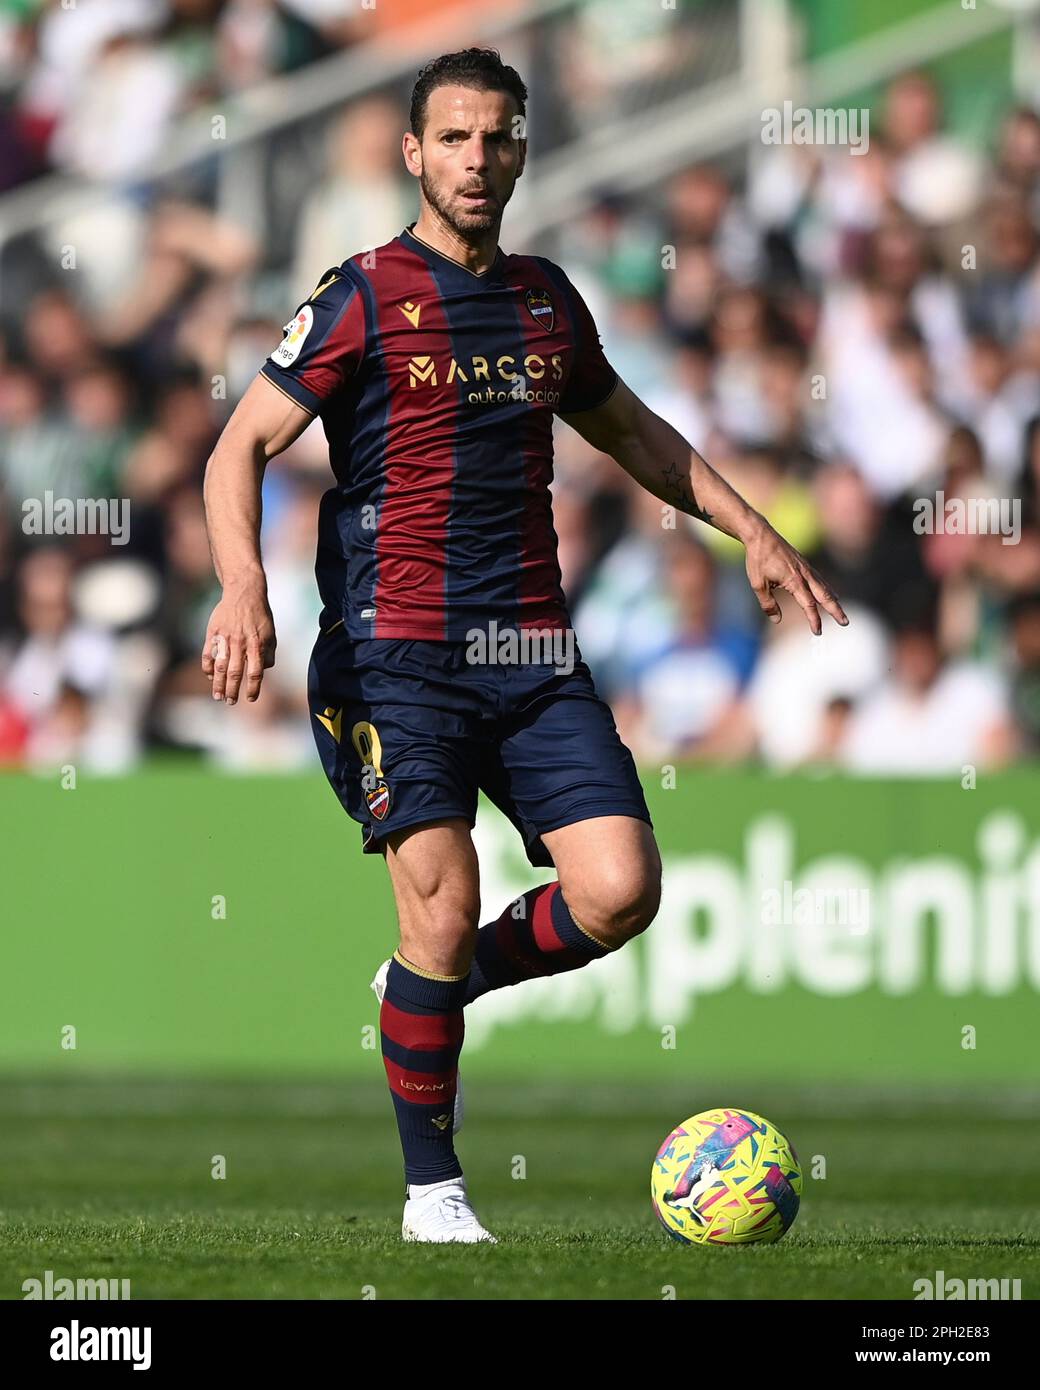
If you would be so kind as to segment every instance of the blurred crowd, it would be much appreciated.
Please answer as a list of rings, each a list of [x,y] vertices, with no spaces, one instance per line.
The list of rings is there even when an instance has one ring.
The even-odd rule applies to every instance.
[[[197,112],[208,114],[215,103],[229,103],[258,84],[359,44],[385,38],[431,13],[429,0],[182,0],[6,0],[0,8],[0,89],[9,96],[0,106],[0,192],[50,169],[69,172],[93,179],[116,180],[146,173],[179,122]],[[458,8],[476,7],[477,0],[451,0]]]
[[[1015,106],[974,146],[953,137],[934,81],[915,71],[892,82],[872,112],[869,148],[754,145],[731,162],[687,168],[639,198],[604,189],[589,212],[531,246],[503,245],[559,260],[587,299],[618,373],[804,553],[839,594],[852,623],[816,639],[786,594],[780,625],[766,623],[747,584],[738,543],[665,507],[560,424],[554,502],[562,571],[580,646],[629,746],[649,765],[689,759],[908,774],[1004,766],[1040,749],[1040,117]],[[8,249],[0,317],[0,763],[45,768],[69,762],[118,771],[157,751],[187,752],[233,769],[308,767],[314,759],[304,681],[319,608],[313,577],[316,504],[331,480],[320,421],[267,469],[262,545],[280,645],[260,702],[230,710],[211,700],[198,655],[217,591],[205,529],[200,479],[225,419],[322,269],[396,233],[416,216],[415,189],[400,163],[404,102],[393,93],[351,102],[327,128],[322,172],[294,202],[284,254],[200,196],[123,197]],[[358,8],[329,0],[106,0],[123,17],[112,39],[87,32],[88,2],[67,11],[20,0],[0,19],[0,72],[18,68],[17,100],[2,109],[0,188],[60,167],[104,180],[139,170],[187,107],[357,41]],[[128,498],[131,522],[125,545],[103,533],[27,534],[23,501],[53,498]],[[1015,536],[921,526],[918,500],[1014,500]],[[70,274],[47,271],[66,245],[91,248]],[[122,101],[149,120],[111,125]],[[587,112],[603,94],[589,77]]]
[[[1028,108],[1006,110],[987,149],[967,147],[944,129],[941,94],[927,74],[912,72],[891,83],[875,111],[868,152],[801,146],[755,150],[742,182],[713,167],[693,167],[670,180],[653,210],[610,199],[562,240],[563,263],[581,268],[613,361],[629,384],[674,425],[808,558],[839,594],[852,623],[814,640],[796,604],[786,601],[780,626],[764,624],[744,575],[739,545],[696,522],[665,531],[655,501],[618,485],[609,463],[588,457],[562,437],[560,523],[579,640],[630,744],[643,759],[761,760],[775,769],[814,764],[871,773],[935,773],[1004,765],[1040,751],[1040,117]],[[674,270],[653,259],[658,247],[674,248]],[[1009,524],[996,533],[997,503]]]

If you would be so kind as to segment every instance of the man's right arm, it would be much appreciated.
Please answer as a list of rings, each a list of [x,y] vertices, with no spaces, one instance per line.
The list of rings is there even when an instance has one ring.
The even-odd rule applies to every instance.
[[[258,697],[264,670],[274,665],[276,640],[260,549],[261,489],[266,463],[295,441],[314,417],[262,374],[254,379],[225,426],[209,460],[204,483],[206,517],[215,568],[224,593],[211,615],[202,652],[202,669],[212,682],[213,697],[235,704],[245,676],[245,697],[252,702]]]
[[[203,671],[213,680],[213,697],[235,704],[244,674],[246,699],[256,701],[265,669],[274,664],[275,636],[260,553],[261,485],[266,462],[290,445],[358,369],[366,349],[365,311],[356,280],[341,267],[331,267],[283,331],[283,340],[269,356],[228,422],[208,463],[204,491],[211,548],[223,595],[210,620],[202,656]]]

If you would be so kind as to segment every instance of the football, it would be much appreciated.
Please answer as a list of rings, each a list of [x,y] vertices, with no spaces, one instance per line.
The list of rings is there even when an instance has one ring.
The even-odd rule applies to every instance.
[[[668,1234],[681,1243],[701,1245],[732,1245],[776,1241],[789,1229],[799,1210],[802,1180],[797,1154],[788,1139],[767,1120],[749,1111],[725,1108],[701,1112],[684,1121],[668,1135],[654,1159],[651,1176],[651,1199],[655,1213]]]

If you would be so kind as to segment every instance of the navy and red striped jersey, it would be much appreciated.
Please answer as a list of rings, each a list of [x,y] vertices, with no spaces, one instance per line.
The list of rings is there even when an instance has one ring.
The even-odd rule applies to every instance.
[[[478,275],[415,237],[411,225],[394,239],[326,271],[261,370],[274,385],[324,422],[336,484],[321,500],[316,574],[326,612],[341,617],[349,636],[463,641],[471,629],[568,626],[551,511],[552,416],[591,409],[609,398],[617,383],[586,305],[561,268],[545,258],[498,253],[491,267]]]

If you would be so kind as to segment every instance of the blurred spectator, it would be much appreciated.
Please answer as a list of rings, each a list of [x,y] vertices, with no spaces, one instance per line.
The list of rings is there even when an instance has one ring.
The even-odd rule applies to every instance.
[[[1040,755],[1040,591],[1019,597],[1011,606],[1010,625],[1013,653],[1011,681],[1011,703],[1020,735],[1023,752],[1030,757]]]
[[[148,221],[147,234],[135,280],[120,300],[109,305],[98,326],[107,343],[118,348],[144,339],[151,349],[153,375],[162,376],[179,347],[181,355],[205,370],[211,370],[221,354],[230,306],[226,299],[217,325],[192,323],[203,300],[202,287],[240,278],[255,267],[260,251],[249,235],[235,224],[200,207],[169,199],[158,202]],[[193,326],[175,345],[170,343],[170,325],[164,321],[174,310],[182,321]]]
[[[978,285],[968,296],[968,311],[974,327],[1003,341],[1013,343],[1028,330],[1035,330],[1040,322],[1040,263],[1038,259],[1038,235],[1025,200],[1017,192],[995,192],[985,210]]]
[[[219,586],[213,571],[201,494],[195,487],[183,486],[167,497],[164,509],[166,528],[165,542],[169,565],[166,607],[163,624],[166,646],[171,658],[166,680],[180,691],[191,691],[209,697],[209,685],[201,670],[199,659],[210,613],[219,596]]]
[[[835,763],[851,709],[878,686],[887,669],[888,645],[885,630],[876,615],[843,594],[843,605],[850,621],[845,629],[826,622],[819,638],[808,631],[801,608],[792,596],[781,590],[774,592],[781,609],[783,621],[769,629],[766,645],[751,682],[747,704],[749,750],[753,747],[766,765],[782,771],[813,763]]]
[[[725,475],[738,492],[802,553],[809,554],[815,548],[819,532],[819,521],[816,501],[807,484],[792,474],[780,453],[769,447],[747,447],[730,451],[720,443],[715,454],[725,462]],[[744,550],[740,542],[712,528],[705,533],[705,542],[713,552],[735,565],[743,566]],[[757,613],[757,602],[742,582],[741,592],[747,600],[749,611]]]
[[[896,622],[906,606],[933,592],[923,564],[921,550],[909,524],[886,510],[882,503],[870,490],[863,476],[848,463],[837,462],[819,471],[814,487],[821,528],[819,544],[808,552],[813,564],[844,599],[867,607],[888,624]]]
[[[978,158],[962,143],[943,131],[940,94],[934,80],[925,72],[911,72],[891,82],[886,94],[883,112],[883,133],[894,155],[894,185],[900,204],[923,225],[950,222],[970,211],[978,197],[982,170]]]
[[[57,122],[51,146],[52,156],[59,165],[93,180],[116,181],[144,171],[160,152],[182,97],[181,77],[171,56],[140,35],[126,31],[113,33],[101,44],[88,70],[82,74],[76,106],[67,108]]]
[[[717,416],[717,407],[713,393],[713,354],[706,334],[680,342],[672,346],[665,375],[649,389],[644,398],[648,406],[675,428],[698,450],[707,455],[709,435]]]
[[[632,653],[645,645],[664,641],[670,621],[661,592],[662,524],[669,508],[646,490],[633,486],[625,491],[629,503],[628,523],[622,535],[595,569],[574,608],[573,616],[583,655],[593,669],[599,691],[610,702],[628,685]]]
[[[986,470],[995,480],[1006,483],[1013,479],[1020,466],[1022,442],[1027,421],[1040,410],[1040,373],[1032,366],[1016,365],[1001,339],[979,330],[971,338],[970,377],[961,396],[961,409],[978,434],[982,444]]]
[[[739,696],[753,668],[757,643],[746,631],[719,622],[716,604],[714,564],[707,550],[687,531],[676,531],[667,538],[664,559],[664,578],[669,614],[667,637],[655,648],[647,647],[630,655],[629,690],[617,703],[618,728],[637,756],[651,760],[695,754],[703,756],[724,755],[730,746],[730,726],[739,709]]]
[[[402,164],[400,108],[386,98],[373,98],[350,105],[330,130],[326,176],[305,197],[298,224],[289,298],[298,304],[311,290],[324,270],[361,250],[384,243],[415,218],[415,190]]]
[[[611,111],[631,112],[639,109],[641,96],[673,72],[682,73],[697,40],[690,26],[680,24],[682,5],[634,7],[626,0],[580,0],[564,40],[567,72],[573,98],[572,117],[578,134],[587,131],[603,121]]]
[[[1035,224],[1040,213],[1038,198],[1040,191],[1040,116],[1028,106],[1014,108],[1005,116],[1000,129],[992,178],[995,184],[1004,184],[1018,192],[1025,201]]]
[[[933,623],[923,620],[907,621],[893,637],[893,674],[877,691],[866,695],[852,715],[840,753],[844,765],[859,773],[902,775],[961,774],[963,767],[990,768],[1006,765],[1015,750],[1006,686],[995,672],[975,662],[944,662]]]
[[[3,696],[27,727],[25,745],[27,762],[34,765],[78,761],[91,729],[89,701],[102,693],[111,678],[114,654],[112,639],[103,631],[80,623],[75,619],[72,603],[73,560],[66,550],[48,546],[31,552],[19,570],[17,617],[19,628],[4,662]]]

